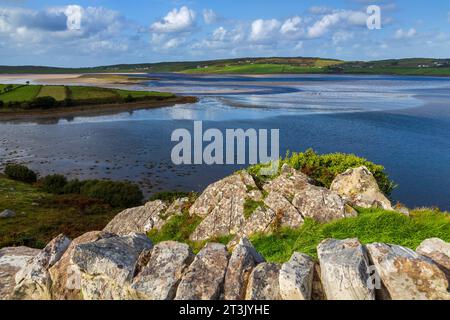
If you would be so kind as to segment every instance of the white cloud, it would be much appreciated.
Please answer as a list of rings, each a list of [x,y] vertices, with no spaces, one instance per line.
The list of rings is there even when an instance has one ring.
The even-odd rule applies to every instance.
[[[170,33],[187,31],[191,29],[195,24],[196,13],[192,10],[185,6],[184,6],[179,9],[174,9],[171,11],[160,21],[153,23],[151,27],[151,30],[158,33]]]
[[[337,28],[343,27],[347,25],[360,26],[366,26],[367,17],[366,13],[361,12],[357,11],[341,10],[333,13],[325,15],[319,20],[315,22],[312,26],[308,28],[308,36],[311,38],[316,38],[320,37],[324,35],[332,28]]]
[[[410,38],[414,37],[417,33],[416,29],[412,28],[411,28],[408,30],[398,29],[395,33],[394,38],[397,39],[401,39]]]
[[[225,38],[227,34],[227,30],[222,27],[220,27],[215,30],[214,30],[212,38],[216,41],[224,41]]]
[[[207,9],[203,10],[203,18],[206,24],[211,24],[215,23],[218,19],[218,17],[216,13],[211,9]]]
[[[278,20],[274,19],[268,20],[259,19],[254,21],[253,22],[251,26],[250,39],[251,40],[257,42],[266,40],[272,38],[280,28],[281,24]]]
[[[281,27],[280,32],[283,34],[290,33],[294,33],[299,31],[300,29],[300,25],[302,21],[302,19],[298,16],[296,16],[292,18],[286,20]]]

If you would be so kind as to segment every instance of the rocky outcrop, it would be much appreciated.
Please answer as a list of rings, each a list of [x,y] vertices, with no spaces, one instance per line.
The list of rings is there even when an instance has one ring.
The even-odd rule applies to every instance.
[[[280,265],[275,263],[261,263],[252,270],[248,284],[246,294],[246,300],[281,300],[279,281]]]
[[[179,282],[195,257],[188,245],[170,241],[167,242],[163,242],[157,245],[152,249],[150,258],[148,262],[142,269],[133,282],[132,289],[136,292],[137,298],[145,300],[169,300],[174,299]]]
[[[435,263],[439,266],[442,271],[446,274],[448,280],[450,281],[450,244],[438,238],[431,238],[433,239],[428,239],[422,242],[416,250],[416,252],[431,259]]]
[[[239,243],[234,249],[230,258],[225,278],[224,289],[224,300],[243,300],[245,297],[245,292],[251,272],[257,264],[264,262],[264,258],[259,254],[258,254],[253,246],[248,239],[242,238]]]
[[[378,243],[367,245],[367,247],[370,257],[375,267],[390,298],[394,300],[450,300],[450,295],[448,291],[449,283],[444,273],[440,270],[438,266],[429,259],[411,250],[400,246]]]
[[[91,300],[132,299],[132,294],[129,288],[132,282],[138,262],[139,257],[144,250],[148,250],[152,248],[152,243],[144,234],[132,234],[123,237],[117,236],[108,237],[94,242],[81,244],[76,246],[71,260],[81,273],[80,285],[83,298],[87,300]]]
[[[328,300],[375,300],[375,291],[368,287],[368,269],[369,263],[365,249],[357,239],[339,240],[329,239],[323,241],[317,248],[321,269],[321,278],[325,293]]]
[[[224,245],[213,243],[208,243],[197,255],[180,282],[175,299],[178,300],[216,300],[220,298],[223,287],[224,279],[228,263],[229,255]]]
[[[292,256],[289,262],[283,264],[281,268],[279,278],[280,294],[283,300],[311,300],[314,269],[314,262],[311,257],[301,253],[295,252]]]
[[[7,209],[3,211],[0,214],[0,218],[11,218],[16,216],[16,213],[14,211]]]
[[[357,168],[349,169],[335,178],[331,185],[330,190],[335,192],[341,196],[344,200],[348,201],[351,205],[366,208],[379,207],[388,210],[393,210],[391,203],[382,192],[381,192],[376,180],[373,175],[365,166],[362,166]]]
[[[37,255],[33,259],[29,260],[23,268],[17,272],[15,279],[16,285],[12,294],[12,299],[22,299],[26,300],[30,299],[37,300],[48,300],[52,298],[51,289],[51,278],[48,270],[59,261],[70,244],[71,240],[63,235],[60,235],[54,239]]]
[[[22,247],[11,247],[0,249],[0,300],[4,300],[8,299],[13,290],[15,286],[15,275],[20,269],[24,268],[27,263],[33,258],[40,253],[41,250],[35,249],[30,248],[21,246]]]

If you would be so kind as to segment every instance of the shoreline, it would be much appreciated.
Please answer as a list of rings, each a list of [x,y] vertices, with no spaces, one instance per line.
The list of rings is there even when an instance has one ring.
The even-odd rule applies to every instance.
[[[177,104],[186,104],[198,102],[198,97],[188,96],[175,96],[177,97],[159,101],[142,101],[126,103],[117,103],[93,105],[85,105],[69,107],[63,107],[45,110],[41,109],[37,110],[21,111],[0,111],[0,123],[5,122],[27,121],[46,120],[52,120],[84,116],[98,116],[115,114],[121,112],[133,111],[173,106]]]

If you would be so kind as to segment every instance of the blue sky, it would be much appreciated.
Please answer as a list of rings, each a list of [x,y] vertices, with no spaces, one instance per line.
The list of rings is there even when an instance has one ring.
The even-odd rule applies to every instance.
[[[394,0],[373,1],[369,0],[217,0],[213,1],[197,0],[134,0],[130,1],[116,0],[78,0],[65,1],[43,0],[0,0],[0,65],[15,65],[90,66],[120,63],[128,63],[229,58],[249,56],[316,56],[349,60],[372,60],[389,58],[422,57],[450,58],[450,1]],[[382,24],[380,30],[369,30],[366,25],[367,15],[366,10],[369,5],[377,5],[381,7]],[[69,21],[80,23],[71,27]]]

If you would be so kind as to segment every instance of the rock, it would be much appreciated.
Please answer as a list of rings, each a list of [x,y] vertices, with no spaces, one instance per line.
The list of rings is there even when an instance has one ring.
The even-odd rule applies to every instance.
[[[52,299],[57,300],[82,300],[81,291],[81,274],[77,266],[72,263],[72,259],[75,247],[78,245],[86,243],[94,242],[109,235],[95,230],[94,232],[89,232],[73,240],[69,247],[59,261],[49,269],[50,276],[52,281]]]
[[[139,299],[152,300],[172,300],[175,296],[178,284],[187,269],[195,257],[188,245],[170,241],[160,243],[153,248],[148,264],[145,266],[134,280],[132,287],[136,292]]]
[[[311,257],[304,254],[295,252],[292,256],[289,262],[283,264],[280,271],[279,278],[280,294],[283,300],[311,300],[312,287],[314,271],[314,262]]]
[[[275,191],[271,191],[268,195],[264,201],[265,205],[271,209],[279,218],[279,222],[280,226],[294,228],[300,227],[304,223],[304,219],[302,215],[292,203],[282,194]]]
[[[317,249],[321,270],[321,277],[324,290],[328,300],[375,300],[375,294],[374,290],[368,288],[368,277],[369,279],[368,268],[369,264],[365,249],[357,239],[338,240],[332,239],[328,239],[321,242]]]
[[[243,300],[245,297],[245,292],[250,275],[254,267],[258,264],[263,262],[264,258],[258,253],[249,240],[245,238],[241,238],[240,242],[234,249],[230,258],[225,278],[224,289],[224,300]]]
[[[7,300],[12,292],[14,288],[15,284],[15,276],[18,271],[24,267],[28,262],[30,260],[40,253],[41,250],[25,247],[12,247],[4,248],[0,249],[0,300]]]
[[[357,216],[357,212],[346,205],[345,201],[337,194],[325,188],[312,185],[307,185],[302,191],[297,193],[293,199],[292,203],[302,215],[304,218],[311,218],[319,222],[324,223],[340,219]]]
[[[142,252],[152,248],[152,242],[143,234],[131,234],[123,237],[117,236],[110,237],[93,242],[86,243],[75,246],[72,258],[72,262],[79,270],[81,274],[81,281],[80,285],[84,300],[111,300],[132,299],[130,287],[134,276],[137,263]]]
[[[335,178],[331,185],[330,189],[338,194],[352,205],[365,208],[380,207],[386,210],[393,210],[391,203],[380,190],[376,180],[371,172],[364,166],[362,166],[357,168],[349,169]]]
[[[9,218],[17,216],[15,215],[17,214],[13,211],[8,209],[5,210],[0,213],[0,218]]]
[[[125,236],[131,233],[146,233],[153,229],[156,224],[160,225],[165,212],[168,206],[163,202],[158,200],[156,201],[149,202],[142,206],[125,210],[118,214],[114,218],[104,229],[105,232],[113,233],[118,235]]]
[[[416,252],[420,254],[429,258],[435,262],[446,275],[448,280],[450,281],[450,243],[444,241],[438,238],[431,238],[433,239],[428,239],[422,242],[416,250]]]
[[[223,288],[224,279],[228,263],[228,259],[229,255],[224,245],[213,243],[208,243],[197,255],[179,284],[175,299],[178,300],[217,300],[221,298],[221,292]]]
[[[450,295],[448,292],[448,281],[445,275],[439,268],[439,267],[426,257],[420,255],[412,250],[400,246],[378,243],[374,243],[366,246],[377,272],[389,294],[390,298],[394,300],[450,300]]]
[[[26,264],[22,269],[18,271],[15,278],[16,284],[12,296],[13,299],[18,300],[47,300],[51,299],[51,279],[48,270],[57,263],[69,246],[72,241],[63,235],[59,235],[46,245],[46,247],[37,255]]]
[[[327,300],[324,288],[323,287],[321,277],[321,270],[320,265],[316,263],[314,266],[314,270],[312,288],[311,299],[314,300]]]
[[[263,189],[268,193],[272,192],[276,192],[281,193],[286,199],[293,198],[295,194],[306,188],[310,183],[311,185],[313,181],[306,175],[286,165],[284,165],[280,175],[271,181],[270,181],[263,186]]]
[[[204,219],[189,238],[193,241],[201,241],[216,237],[238,234],[242,229],[246,221],[244,214],[244,207],[245,201],[250,197],[249,190],[256,191],[252,193],[254,200],[262,197],[252,177],[247,172],[242,171],[217,182],[207,187],[206,189],[194,203],[191,207],[189,211],[191,215],[196,215]]]
[[[250,276],[246,292],[246,300],[281,300],[279,281],[280,265],[275,263],[261,263],[254,268]]]

